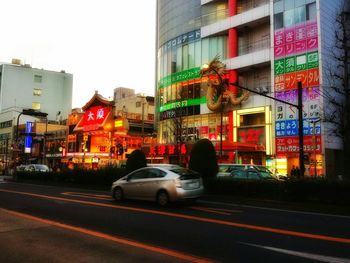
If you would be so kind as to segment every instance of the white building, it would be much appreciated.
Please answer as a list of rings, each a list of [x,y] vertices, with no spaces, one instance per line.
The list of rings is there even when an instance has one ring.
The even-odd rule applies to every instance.
[[[30,109],[42,112],[47,114],[47,120],[49,123],[53,121],[59,122],[71,112],[72,106],[72,88],[73,78],[72,74],[66,73],[64,71],[58,72],[34,68],[27,64],[23,65],[19,60],[13,59],[12,63],[0,63],[0,157],[3,161],[5,156],[9,154],[10,145],[14,143],[15,135],[14,127],[18,124],[22,124],[28,121],[37,121],[40,119],[21,114],[24,109]]]

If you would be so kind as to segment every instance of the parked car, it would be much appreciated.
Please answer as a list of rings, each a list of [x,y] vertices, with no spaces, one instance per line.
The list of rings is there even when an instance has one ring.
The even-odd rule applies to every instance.
[[[178,166],[174,166],[172,167],[146,167],[138,169],[121,178],[113,183],[111,189],[112,197],[117,201],[121,201],[124,199],[134,199],[156,201],[159,205],[164,206],[171,202],[182,200],[194,200],[198,198],[202,195],[204,190],[201,176],[197,172]]]
[[[26,169],[27,165],[25,165],[21,164],[21,165],[16,166],[16,171],[24,171]]]
[[[31,164],[27,165],[24,169],[24,171],[35,172],[49,172],[50,170],[47,165],[41,164]]]
[[[219,167],[219,171],[217,175],[217,177],[222,177],[229,176],[236,179],[257,180],[265,180],[263,179],[272,180],[277,180],[278,178],[265,166],[258,165],[244,164],[223,164],[223,163],[218,165]]]

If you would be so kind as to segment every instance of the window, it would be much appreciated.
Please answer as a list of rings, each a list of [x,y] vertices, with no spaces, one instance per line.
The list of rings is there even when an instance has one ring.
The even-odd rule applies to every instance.
[[[34,75],[34,82],[38,83],[42,83],[42,76],[40,75]]]
[[[161,178],[165,176],[166,174],[167,173],[163,171],[158,169],[151,169],[148,173],[148,178]]]
[[[284,19],[283,24],[284,22],[284,27],[289,27],[295,24],[294,17],[295,19],[294,15],[294,11],[296,10],[292,9],[291,10],[285,11],[284,14]]]
[[[248,171],[248,179],[257,180],[255,179],[260,179],[260,178],[257,172],[253,171]]]
[[[294,18],[294,23],[297,24],[305,21],[306,20],[305,7],[306,6],[301,6],[303,7],[299,7],[295,9]]]
[[[34,88],[33,91],[33,95],[36,96],[41,96],[42,94],[42,90],[39,88]]]
[[[275,31],[277,29],[283,28],[283,13],[277,13],[279,14],[275,14],[274,17],[274,27]]]
[[[246,174],[244,170],[235,170],[231,172],[231,174],[234,178],[239,179],[247,179]]]
[[[141,107],[141,102],[139,101],[136,102],[136,107],[139,108],[137,107]]]
[[[143,171],[138,171],[130,175],[129,178],[131,180],[139,179],[143,179],[148,177],[148,170],[141,170]]]
[[[32,102],[32,109],[35,110],[40,110],[41,106],[39,102]]]
[[[306,20],[315,20],[316,18],[316,3],[311,3],[306,5]]]

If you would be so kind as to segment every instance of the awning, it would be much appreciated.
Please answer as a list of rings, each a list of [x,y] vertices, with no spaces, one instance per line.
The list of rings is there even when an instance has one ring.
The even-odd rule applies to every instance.
[[[260,144],[254,144],[238,142],[233,142],[223,141],[222,144],[222,150],[225,151],[238,151],[242,152],[246,151],[255,152],[264,151],[266,150],[264,145]],[[215,148],[216,150],[220,150],[220,142],[216,144]]]

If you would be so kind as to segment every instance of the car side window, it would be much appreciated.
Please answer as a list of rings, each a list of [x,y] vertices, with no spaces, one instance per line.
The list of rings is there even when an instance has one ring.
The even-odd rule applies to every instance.
[[[161,178],[165,176],[166,174],[167,173],[159,169],[150,169],[148,172],[148,178]]]
[[[233,170],[231,173],[232,176],[237,179],[246,179],[246,176],[245,171],[241,170]]]
[[[254,179],[255,180],[260,178],[258,173],[254,171],[248,171],[248,179]]]
[[[138,171],[134,173],[129,176],[129,180],[142,179],[147,178],[148,176],[148,170],[140,170],[142,171]]]

